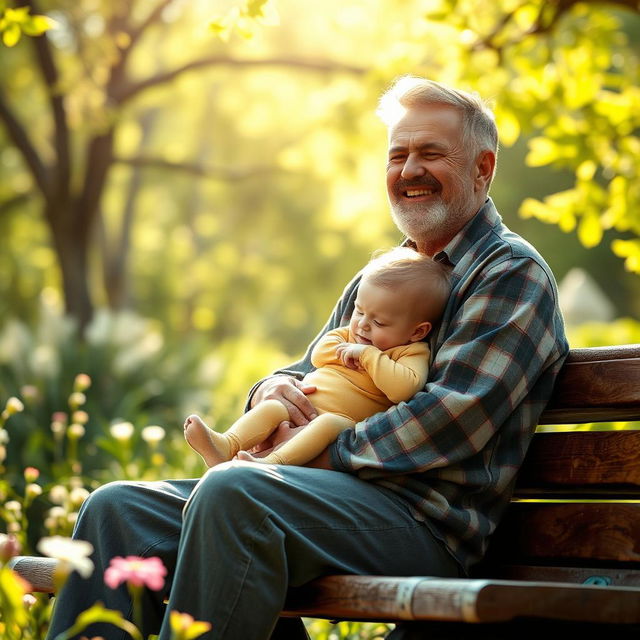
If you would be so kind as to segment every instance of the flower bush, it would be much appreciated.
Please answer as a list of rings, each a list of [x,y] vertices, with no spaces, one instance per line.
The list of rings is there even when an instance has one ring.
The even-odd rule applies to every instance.
[[[20,438],[22,425],[38,424],[42,409],[42,393],[39,384],[23,384],[14,395],[9,395],[0,414],[0,526],[6,531],[0,535],[0,637],[4,640],[40,640],[45,637],[54,601],[45,594],[29,594],[30,586],[5,565],[16,553],[32,554],[36,551],[59,561],[53,579],[58,589],[73,570],[87,577],[93,570],[90,543],[69,539],[80,507],[93,488],[106,481],[127,478],[155,480],[167,477],[195,477],[203,472],[199,456],[184,456],[185,446],[181,428],[174,429],[179,437],[167,437],[168,429],[156,423],[145,424],[146,412],[133,412],[130,420],[114,419],[107,421],[102,432],[88,426],[93,422],[94,395],[99,394],[100,385],[87,373],[80,373],[69,379],[69,390],[65,395],[63,386],[51,413],[27,439]],[[113,558],[103,577],[109,589],[125,583],[133,601],[133,621],[125,620],[121,613],[96,605],[81,614],[74,625],[59,640],[76,635],[95,622],[109,623],[123,630],[136,640],[142,640],[140,603],[143,589],[163,589],[166,570],[158,558]],[[386,625],[362,623],[332,623],[313,619],[307,623],[313,640],[372,640],[384,637],[388,629]],[[173,640],[193,640],[210,630],[210,623],[195,620],[187,612],[169,612]],[[27,445],[27,452],[35,450],[48,438],[45,450],[50,454],[39,466],[32,463],[20,467],[18,456],[11,456],[12,449]],[[102,451],[102,467],[81,452]],[[3,388],[0,374],[0,393]]]

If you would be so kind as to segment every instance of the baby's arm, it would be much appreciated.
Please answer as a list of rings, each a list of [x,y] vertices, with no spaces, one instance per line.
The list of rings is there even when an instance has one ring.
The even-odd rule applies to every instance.
[[[357,362],[359,368],[367,372],[375,385],[379,389],[394,403],[409,399],[424,387],[427,378],[429,354],[427,345],[421,346],[415,345],[408,345],[396,361],[372,345],[350,345],[340,348],[342,359],[346,366],[350,366],[346,362],[345,358],[350,358]]]
[[[344,336],[345,332],[343,329],[338,329],[329,332],[322,337],[315,346],[311,355],[311,361],[314,367],[319,368],[328,364],[343,364],[336,352],[336,348],[341,344],[345,344],[346,340]]]

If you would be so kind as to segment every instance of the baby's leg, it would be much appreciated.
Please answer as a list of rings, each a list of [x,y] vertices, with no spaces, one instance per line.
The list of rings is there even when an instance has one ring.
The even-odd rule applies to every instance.
[[[289,419],[288,413],[283,404],[275,400],[266,400],[258,405],[242,416],[223,434],[217,433],[206,426],[198,416],[194,415],[189,416],[185,422],[184,427],[185,438],[192,448],[201,455],[206,464],[210,467],[233,458],[240,449],[248,449],[264,441],[282,421]]]
[[[335,440],[339,433],[346,429],[354,426],[355,422],[346,417],[330,413],[326,413],[318,416],[292,438],[284,443],[275,451],[262,458],[252,456],[244,451],[238,452],[238,458],[258,462],[270,464],[281,464],[301,466],[313,459]]]

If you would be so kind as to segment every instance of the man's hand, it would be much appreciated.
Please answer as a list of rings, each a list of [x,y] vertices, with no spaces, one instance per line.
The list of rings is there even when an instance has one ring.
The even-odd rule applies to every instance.
[[[360,363],[360,358],[364,350],[368,345],[357,344],[353,343],[341,343],[336,348],[336,355],[341,359],[343,364],[348,368],[355,370],[364,370]]]
[[[306,396],[316,391],[316,387],[312,385],[307,385],[289,376],[283,375],[277,375],[266,379],[258,388],[251,399],[251,408],[260,402],[269,399],[276,399],[284,405],[290,417],[291,426],[303,426],[307,424],[318,415],[316,409]]]

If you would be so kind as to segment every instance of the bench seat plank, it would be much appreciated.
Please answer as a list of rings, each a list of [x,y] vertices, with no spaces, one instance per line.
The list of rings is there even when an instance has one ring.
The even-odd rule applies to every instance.
[[[23,578],[31,585],[32,591],[37,592],[51,593],[55,592],[53,576],[58,561],[52,558],[36,556],[15,556],[8,561],[7,566],[12,569]]]
[[[399,578],[363,576],[330,576],[293,590],[285,606],[285,615],[294,615],[357,620],[422,620],[457,621],[471,623],[505,622],[520,617],[528,617],[600,623],[640,624],[640,587],[603,587],[568,583],[534,582],[476,579]]]

